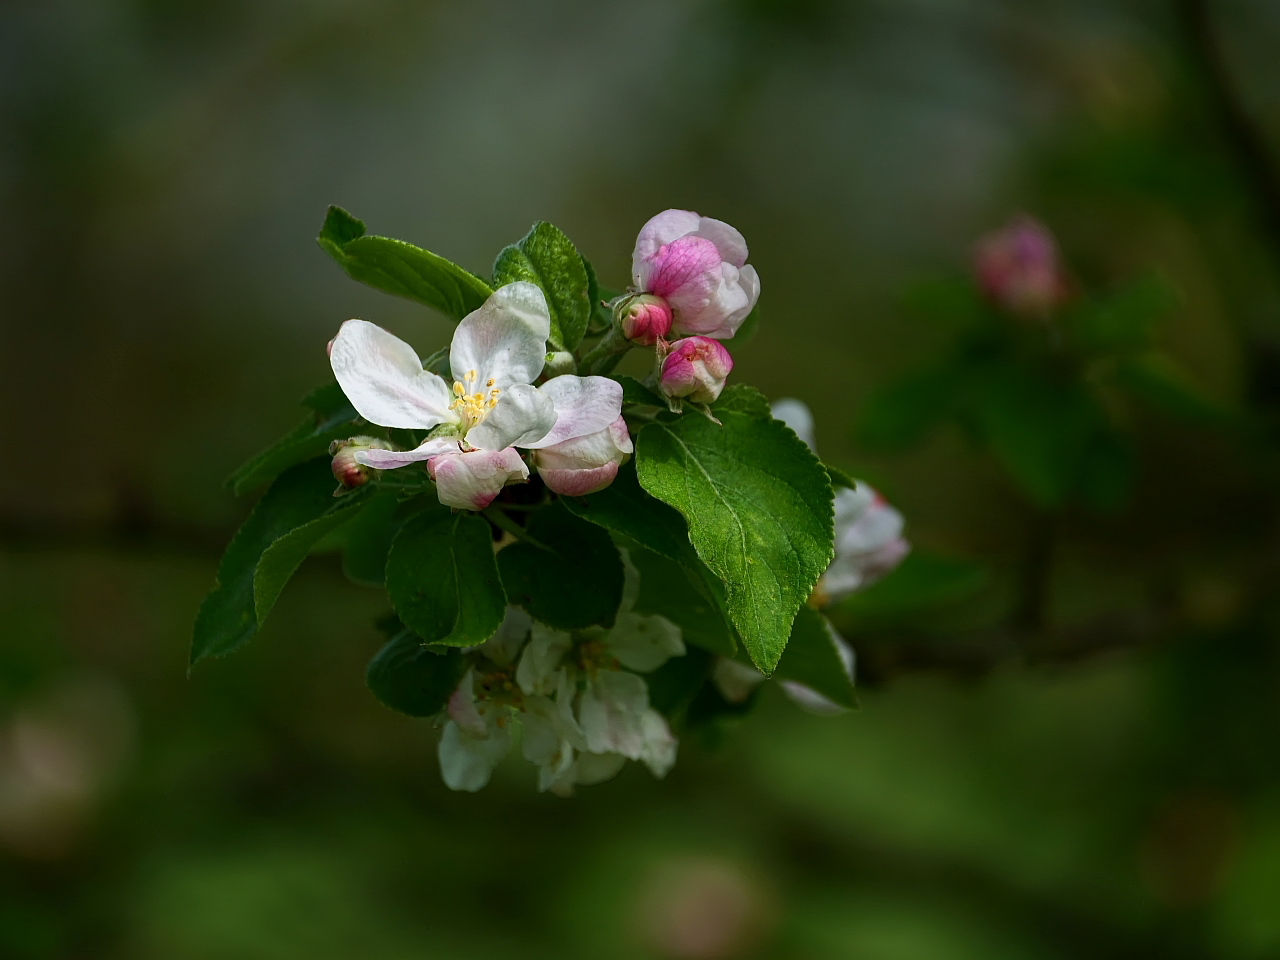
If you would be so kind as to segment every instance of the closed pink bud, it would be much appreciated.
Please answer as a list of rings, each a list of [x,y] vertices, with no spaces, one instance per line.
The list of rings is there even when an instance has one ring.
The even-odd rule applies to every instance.
[[[711,403],[718,398],[733,367],[733,360],[728,350],[715,339],[695,335],[675,342],[663,362],[659,384],[663,393],[669,397],[687,399],[694,402]]]
[[[617,476],[619,466],[628,460],[634,449],[625,420],[620,415],[608,428],[585,436],[564,441],[534,451],[533,457],[539,473],[549,489],[561,495],[580,496],[596,492],[610,485]]]
[[[346,440],[334,441],[329,450],[333,458],[331,466],[334,477],[344,489],[353,489],[365,485],[373,473],[373,469],[357,462],[356,455],[361,452],[374,449],[386,450],[391,448],[389,444],[378,438],[367,436],[358,436]]]
[[[975,268],[978,282],[985,295],[998,306],[1012,313],[1027,316],[1040,316],[1063,304],[1069,296],[1069,285],[1063,270],[1055,240],[1049,230],[1031,217],[1019,216],[1002,229],[984,238],[979,244],[975,258]]]
[[[629,340],[642,345],[651,346],[661,339],[665,339],[670,331],[673,323],[673,314],[670,305],[661,297],[650,294],[640,294],[622,301],[618,307],[617,320],[620,332]]]

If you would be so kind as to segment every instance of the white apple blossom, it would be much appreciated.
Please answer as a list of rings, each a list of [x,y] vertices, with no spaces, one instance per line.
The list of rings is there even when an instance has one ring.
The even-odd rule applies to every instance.
[[[602,377],[559,376],[534,387],[545,366],[551,319],[543,292],[533,283],[516,282],[497,289],[486,302],[457,325],[450,351],[451,384],[424,367],[414,348],[377,326],[362,320],[347,320],[330,346],[331,367],[345,394],[362,418],[381,426],[432,431],[429,439],[410,451],[362,450],[354,456],[358,463],[378,469],[391,469],[426,460],[442,503],[460,509],[478,510],[487,507],[506,483],[528,479],[528,468],[515,448],[540,449],[607,430],[621,413],[622,389],[615,381]]]

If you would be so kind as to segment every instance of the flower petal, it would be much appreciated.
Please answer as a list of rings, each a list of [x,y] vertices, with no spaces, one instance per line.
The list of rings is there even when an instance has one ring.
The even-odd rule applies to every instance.
[[[680,310],[696,314],[711,300],[722,274],[723,262],[714,244],[708,240],[692,236],[681,238],[662,247],[640,265],[641,288],[645,291],[664,298],[678,315]]]
[[[500,667],[507,667],[514,663],[525,641],[529,637],[532,620],[522,608],[509,604],[503,621],[493,636],[482,644],[477,649]]]
[[[700,217],[698,227],[691,234],[711,241],[716,247],[723,261],[740,268],[747,264],[748,248],[744,237],[737,229],[722,221],[706,217]]]
[[[517,444],[532,449],[545,448],[557,443],[587,436],[608,429],[621,415],[623,390],[621,384],[609,378],[596,376],[584,377],[563,374],[544,383],[537,389],[553,403],[556,417],[555,423],[551,430],[534,442]]]
[[[793,702],[812,713],[825,716],[832,716],[847,712],[847,708],[840,705],[807,686],[798,682],[783,680],[780,684],[784,692]],[[824,618],[826,628],[838,652],[850,681],[854,681],[856,670],[856,655],[851,645],[838,633],[830,622]]]
[[[658,711],[650,709],[641,718],[642,746],[641,759],[655,777],[661,779],[669,772],[676,760],[678,741],[673,735],[665,718]]]
[[[359,451],[354,456],[355,462],[377,469],[394,469],[450,453],[460,453],[460,447],[457,438],[438,438],[433,440],[428,440],[418,447],[407,451],[400,451],[373,449]]]
[[[571,635],[550,628],[535,621],[532,626],[531,638],[522,655],[516,673],[516,682],[526,695],[549,695],[557,691],[561,674],[560,663],[572,644]]]
[[[618,475],[619,466],[618,462],[611,462],[599,467],[562,469],[539,466],[538,473],[548,488],[553,492],[563,496],[579,497],[598,492],[612,484]]]
[[[459,509],[484,510],[508,482],[515,482],[528,479],[528,470],[518,453],[512,447],[497,451],[476,451],[438,456],[428,461],[428,468],[437,486],[437,492],[441,503]]]
[[[639,759],[643,751],[642,717],[648,708],[648,693],[644,680],[635,674],[623,671],[603,671],[587,684],[580,701],[578,719],[590,753],[619,753],[631,759]]]
[[[509,729],[492,723],[488,724],[489,734],[484,738],[468,735],[452,720],[445,724],[438,748],[442,776],[446,785],[451,789],[472,792],[478,791],[488,783],[493,771],[508,751],[511,745]],[[490,709],[490,716],[497,712]]]
[[[468,445],[485,450],[498,450],[517,445],[526,447],[546,436],[556,424],[556,411],[552,400],[530,384],[517,383],[506,388],[495,406],[482,421],[467,432],[466,438]]]
[[[452,374],[468,391],[487,392],[495,387],[504,391],[514,383],[530,384],[540,374],[545,364],[547,338],[550,334],[550,316],[543,291],[533,283],[520,281],[503,286],[495,291],[483,305],[459,322],[451,344],[450,365]]]
[[[659,615],[646,616],[633,613],[623,613],[618,616],[616,624],[606,637],[605,643],[610,653],[626,668],[640,672],[648,672],[656,669],[672,657],[686,653],[680,628],[670,621]]]
[[[717,276],[708,279],[705,293],[700,285],[690,284],[667,297],[674,311],[673,334],[693,333],[718,339],[728,339],[733,337],[752,308],[759,293],[758,277],[751,266],[740,268],[722,262]]]
[[[443,423],[458,423],[458,416],[449,408],[453,398],[441,377],[424,369],[418,356],[411,346],[374,324],[355,318],[344,323],[331,345],[330,362],[336,379],[359,414],[370,422],[384,426],[414,429],[429,429]]]
[[[771,413],[774,419],[780,420],[793,430],[810,448],[816,450],[813,415],[808,406],[800,400],[792,398],[783,398],[775,402],[771,408]]]
[[[653,256],[661,247],[698,230],[702,218],[695,212],[684,210],[671,209],[658,214],[649,220],[640,230],[633,253],[633,281],[638,288],[643,288],[641,277],[641,264]]]

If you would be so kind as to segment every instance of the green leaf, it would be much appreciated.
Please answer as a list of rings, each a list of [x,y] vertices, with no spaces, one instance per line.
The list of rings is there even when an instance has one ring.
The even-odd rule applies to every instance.
[[[623,402],[632,404],[658,407],[666,411],[668,405],[664,398],[637,379],[626,375],[619,375],[612,378],[623,386]]]
[[[737,413],[756,418],[771,418],[771,406],[766,396],[756,388],[745,384],[736,384],[726,388],[711,407],[718,417],[724,413]]]
[[[530,517],[526,532],[542,546],[526,541],[518,541],[504,548],[498,555],[498,564],[510,602],[522,606],[537,620],[562,630],[580,629],[591,625],[612,626],[620,603],[624,579],[622,561],[610,536],[597,526],[574,515],[560,502],[534,512]]]
[[[343,549],[343,571],[348,578],[357,583],[369,586],[382,586],[385,582],[385,570],[391,545],[404,520],[397,497],[390,493],[381,493],[373,498],[368,505],[346,528]]]
[[[640,483],[649,493],[678,509],[688,524],[690,538],[700,558],[727,587],[727,610],[755,665],[767,674],[772,673],[785,647],[797,612],[833,557],[833,492],[825,470],[810,449],[782,422],[721,410],[722,427],[703,417],[687,415],[674,422],[655,422],[643,428],[637,439],[637,470]]]
[[[272,485],[254,508],[231,542],[219,566],[214,587],[202,605],[195,624],[190,660],[192,664],[207,656],[224,656],[255,636],[260,625],[255,608],[255,577],[260,561],[272,545],[293,531],[342,506],[332,496],[334,484],[328,460],[318,459],[287,469]]]
[[[321,540],[357,515],[368,501],[363,490],[339,499],[325,514],[293,530],[276,540],[264,551],[254,574],[254,606],[259,626],[264,622],[286,584],[301,564]]]
[[[406,523],[395,537],[387,560],[385,582],[392,605],[403,623],[425,642],[456,646],[472,646],[486,641],[497,629],[505,615],[506,603],[495,560],[489,523],[471,512],[453,513],[437,504],[438,509],[430,509]]]
[[[720,603],[705,594],[702,584],[684,567],[669,559],[633,543],[625,542],[632,563],[640,574],[640,588],[635,610],[642,614],[664,616],[680,627],[686,642],[725,657],[733,657],[737,649],[733,628],[727,622]]]
[[[312,411],[313,416],[270,447],[247,462],[227,479],[226,484],[236,495],[241,495],[274,479],[287,468],[327,453],[329,446],[334,440],[345,439],[358,432],[357,424],[368,429],[335,382],[317,389],[303,399],[302,404]]]
[[[1118,383],[1131,395],[1155,412],[1202,425],[1222,427],[1229,425],[1232,419],[1230,411],[1205,395],[1194,383],[1187,371],[1166,354],[1152,352],[1124,360],[1117,364],[1115,373]]]
[[[798,612],[794,622],[790,639],[776,669],[775,677],[801,683],[839,705],[849,709],[857,706],[853,680],[849,676],[835,640],[833,629],[824,615],[807,606],[802,606]]]
[[[414,717],[431,717],[443,710],[466,670],[466,660],[461,650],[452,648],[439,652],[430,651],[419,636],[403,627],[372,659],[366,673],[366,683],[379,701],[389,708]]]
[[[522,280],[536,283],[546,294],[551,316],[550,345],[557,350],[575,350],[585,335],[592,309],[589,291],[590,279],[583,259],[567,235],[550,223],[538,221],[523,239],[500,252],[494,265],[493,282],[495,287]]]
[[[353,279],[389,293],[430,306],[458,321],[482,305],[492,292],[488,284],[463,268],[435,254],[405,242],[385,237],[366,235],[364,223],[338,207],[331,206],[317,241]]]
[[[716,662],[716,656],[702,650],[690,649],[685,656],[674,657],[646,676],[650,706],[665,715],[673,726],[678,726],[681,716],[711,676]]]
[[[560,501],[572,513],[612,532],[624,535],[648,549],[678,563],[701,565],[689,539],[688,528],[683,518],[676,510],[647,493],[640,485],[633,461],[621,466],[613,483],[600,491],[579,497],[565,497]]]
[[[824,462],[823,466],[827,473],[833,488],[841,488],[856,489],[858,481],[845,471]]]

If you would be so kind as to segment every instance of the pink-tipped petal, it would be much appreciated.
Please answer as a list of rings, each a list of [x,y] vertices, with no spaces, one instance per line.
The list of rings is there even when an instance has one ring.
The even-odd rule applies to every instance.
[[[640,230],[633,253],[633,280],[637,287],[643,289],[644,285],[639,277],[642,263],[652,257],[663,246],[697,231],[702,219],[697,213],[685,210],[671,209],[658,214],[649,220]]]
[[[418,447],[407,451],[399,451],[380,449],[364,449],[356,451],[354,457],[357,463],[380,470],[394,469],[420,462],[445,454],[461,452],[457,438],[439,438],[427,441]]]
[[[545,483],[553,492],[570,496],[581,496],[606,488],[616,477],[619,466],[627,460],[635,449],[624,419],[619,416],[605,429],[589,435],[569,440],[535,451],[534,462]]]
[[[485,451],[479,450],[441,455],[428,460],[428,468],[436,484],[440,502],[455,509],[482,510],[488,507],[507,483],[527,480],[529,471],[515,449],[507,448],[499,451]]]
[[[583,377],[564,375],[548,381],[537,389],[553,403],[556,417],[555,424],[541,439],[517,444],[528,449],[540,449],[604,430],[620,416],[623,390],[620,384],[612,379],[597,376]]]

